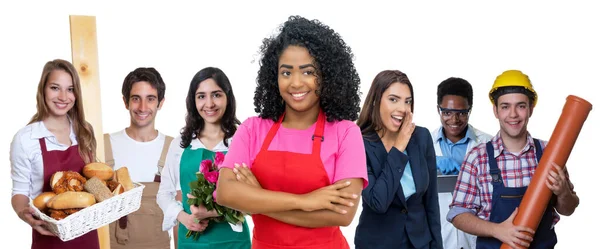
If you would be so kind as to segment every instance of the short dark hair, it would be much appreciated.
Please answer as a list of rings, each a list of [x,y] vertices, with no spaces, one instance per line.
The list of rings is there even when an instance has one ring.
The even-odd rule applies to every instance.
[[[440,105],[442,101],[444,96],[449,95],[455,95],[460,96],[466,98],[468,103],[469,107],[472,107],[473,101],[473,92],[472,85],[466,80],[461,78],[455,77],[451,77],[439,83],[437,90],[437,104]]]
[[[221,121],[221,128],[225,135],[223,141],[225,146],[229,146],[226,140],[233,136],[237,129],[237,127],[240,123],[236,116],[236,101],[231,84],[227,76],[221,69],[214,67],[206,67],[195,74],[190,83],[186,101],[186,108],[187,110],[185,119],[186,123],[185,127],[181,131],[181,136],[182,140],[180,144],[181,148],[185,148],[189,146],[192,140],[198,137],[200,133],[203,129],[205,124],[204,120],[200,115],[196,107],[195,96],[200,83],[208,79],[213,79],[226,95],[227,101],[227,105]]]
[[[491,94],[494,104],[497,108],[498,102],[498,98],[503,95],[507,94],[516,93],[520,93],[525,95],[528,97],[530,106],[533,106],[535,98],[535,94],[529,90],[524,87],[520,86],[507,86],[505,87],[501,87],[499,88]]]
[[[260,61],[260,67],[257,78],[257,85],[254,97],[255,112],[262,118],[276,121],[284,112],[285,106],[278,87],[278,65],[280,56],[288,46],[299,46],[307,49],[309,53],[315,60],[317,74],[319,104],[326,116],[328,121],[351,120],[357,120],[360,109],[360,79],[353,62],[353,54],[350,47],[344,42],[341,36],[329,27],[317,20],[310,20],[297,16],[291,16],[282,26],[278,35],[264,39],[261,48],[262,57]]]
[[[138,82],[145,81],[149,83],[153,88],[157,90],[158,96],[158,105],[164,98],[166,88],[165,84],[159,72],[155,68],[151,67],[140,67],[129,73],[125,78],[122,87],[122,94],[126,101],[128,106],[131,90],[134,84]]]

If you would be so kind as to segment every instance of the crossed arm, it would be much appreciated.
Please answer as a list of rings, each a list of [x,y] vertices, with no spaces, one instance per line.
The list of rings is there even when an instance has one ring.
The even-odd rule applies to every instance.
[[[245,165],[232,169],[222,167],[217,185],[217,203],[248,213],[265,215],[277,220],[290,224],[305,227],[347,226],[351,223],[356,212],[362,188],[362,179],[345,179],[306,194],[300,195],[263,189],[250,170]]]

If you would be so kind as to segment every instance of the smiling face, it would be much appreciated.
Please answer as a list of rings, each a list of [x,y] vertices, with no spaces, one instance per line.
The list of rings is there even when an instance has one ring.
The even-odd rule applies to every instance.
[[[517,93],[511,93],[509,94],[504,94],[497,99],[497,105],[494,106],[494,114],[499,121],[501,135],[514,139],[526,138],[528,121],[533,111],[531,107],[529,98],[525,94]]]
[[[227,97],[224,91],[218,85],[214,79],[210,78],[203,81],[199,84],[195,94],[195,98],[196,108],[201,117],[203,118],[206,124],[214,124],[219,125],[227,107]]]
[[[129,110],[130,114],[131,125],[140,128],[155,124],[154,123],[157,111],[161,108],[163,100],[159,104],[158,99],[158,94],[157,89],[153,88],[151,84],[145,81],[141,81],[133,84],[130,92],[130,96],[129,100],[126,100],[126,108]]]
[[[412,112],[411,105],[413,98],[408,85],[397,82],[391,84],[383,93],[380,105],[380,118],[386,130],[393,133],[398,132],[403,119],[408,112]]]
[[[290,111],[301,112],[313,111],[319,108],[319,98],[316,93],[318,89],[317,76],[317,69],[314,63],[314,59],[309,53],[307,49],[299,46],[288,46],[279,58],[278,71],[278,83],[280,94],[286,104],[286,112],[292,112]]]
[[[456,95],[445,95],[442,100],[439,106],[441,110],[439,111],[441,124],[442,123],[444,134],[447,138],[454,142],[458,141],[464,137],[467,128],[469,116],[469,112],[470,108],[467,99],[463,97]]]
[[[46,83],[45,90],[45,102],[47,107],[49,111],[49,115],[55,117],[60,117],[65,116],[68,112],[74,106],[76,99],[74,92],[74,88],[72,78],[70,74],[62,70],[53,70],[50,74]]]

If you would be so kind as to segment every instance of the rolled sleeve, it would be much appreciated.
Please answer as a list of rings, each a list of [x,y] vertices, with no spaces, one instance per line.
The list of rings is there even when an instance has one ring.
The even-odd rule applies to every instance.
[[[164,217],[163,219],[162,230],[165,231],[169,230],[178,224],[177,219],[178,215],[183,209],[181,202],[175,200],[176,192],[172,193],[165,193],[157,195],[157,200],[160,206],[163,211]]]
[[[470,151],[463,163],[461,169],[457,178],[457,182],[454,190],[452,203],[449,205],[450,209],[446,218],[450,223],[454,217],[462,213],[469,212],[476,214],[481,207],[481,202],[480,191],[477,183],[477,179],[479,160],[480,157],[477,149],[475,149]]]
[[[471,213],[476,216],[476,212],[474,210],[466,208],[455,206],[457,207],[452,207],[448,212],[446,219],[448,222],[452,223],[452,220],[457,216],[464,213]]]
[[[11,170],[11,177],[13,186],[12,191],[12,196],[19,194],[32,198],[30,191],[31,183],[31,175],[32,165],[25,150],[24,150],[20,135],[16,134],[13,139],[11,146],[10,154]]]
[[[179,180],[179,168],[181,156],[183,150],[179,146],[181,139],[173,139],[170,145],[165,165],[161,174],[161,181],[157,196],[157,203],[162,210],[164,215],[162,227],[163,231],[167,231],[177,225],[177,216],[183,209],[182,203],[176,200],[177,191],[180,183]]]

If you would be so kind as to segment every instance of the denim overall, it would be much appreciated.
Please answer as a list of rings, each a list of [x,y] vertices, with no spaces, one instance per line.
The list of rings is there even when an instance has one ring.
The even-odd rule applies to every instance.
[[[494,155],[494,150],[491,142],[487,142],[486,146],[488,157],[488,161],[492,178],[493,191],[492,200],[492,207],[489,222],[500,223],[505,221],[520,204],[528,186],[521,187],[509,188],[504,186],[500,170]],[[554,228],[552,228],[553,218],[554,202],[550,201],[544,212],[529,249],[541,249],[554,248],[557,242],[557,238]],[[492,237],[477,237],[476,249],[498,249],[502,244],[502,242]],[[536,156],[538,164],[542,156],[542,149],[539,140],[534,139],[535,145]]]

